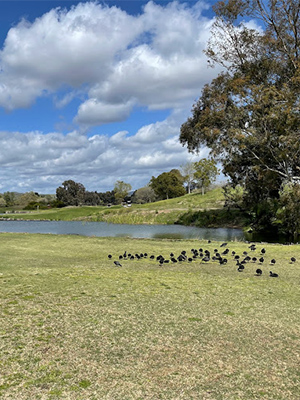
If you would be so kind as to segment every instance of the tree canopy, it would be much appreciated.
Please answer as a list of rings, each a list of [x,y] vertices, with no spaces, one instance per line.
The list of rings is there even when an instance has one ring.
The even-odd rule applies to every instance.
[[[84,203],[85,188],[81,183],[77,183],[72,180],[68,180],[63,182],[61,186],[56,189],[56,197],[58,201],[63,203],[66,205],[71,205],[76,206],[80,205]]]
[[[126,183],[122,181],[118,180],[115,184],[114,188],[115,198],[117,202],[118,203],[120,204],[128,195],[132,187],[129,183]]]
[[[300,22],[300,0],[230,0],[217,2],[214,8],[217,17],[206,52],[212,64],[216,63],[223,66],[223,71],[210,83],[205,86],[199,99],[193,106],[192,115],[181,127],[180,140],[192,152],[198,152],[203,145],[211,148],[211,155],[223,164],[223,173],[230,178],[233,185],[242,184],[245,189],[244,193],[245,201],[252,206],[258,202],[278,197],[282,184],[300,182],[300,116],[299,108],[300,102]],[[260,24],[261,30],[249,28],[255,24],[247,24],[253,17]]]
[[[215,160],[211,159],[213,158],[208,159],[204,158],[199,161],[194,163],[195,173],[194,172],[194,177],[197,182],[197,184],[202,190],[202,194],[204,194],[205,189],[207,189],[216,179],[219,173],[219,169],[217,168]]]
[[[184,179],[178,169],[173,169],[169,172],[165,172],[161,174],[157,177],[152,177],[150,184],[151,187],[154,191],[157,197],[162,200],[172,198],[178,197],[184,195],[186,192],[183,186]]]

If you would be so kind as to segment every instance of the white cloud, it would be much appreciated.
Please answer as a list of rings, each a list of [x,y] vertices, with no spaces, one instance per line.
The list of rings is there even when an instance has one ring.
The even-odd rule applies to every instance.
[[[9,30],[1,55],[1,69],[0,104],[4,107],[10,109],[27,106],[45,91],[52,92],[64,84],[73,87],[94,83],[106,79],[114,58],[119,51],[124,50],[139,33],[141,29],[140,24],[134,17],[115,7],[108,7],[95,3],[82,3],[68,11],[61,9],[53,9],[36,20],[31,24],[24,20]]]
[[[150,181],[151,177],[180,166],[190,160],[191,156],[178,142],[178,135],[172,128],[162,136],[156,134],[175,122],[172,114],[167,120],[146,126],[133,135],[125,131],[121,131],[110,137],[103,135],[86,136],[74,131],[66,135],[55,133],[44,134],[40,132],[30,132],[26,133],[14,132],[0,132],[0,149],[1,147],[0,162],[2,191],[9,190],[17,190],[21,191],[34,190],[43,193],[47,192],[54,193],[56,188],[66,179],[72,179],[83,184],[89,190],[105,191],[112,190],[116,181],[121,179],[131,184],[134,189],[144,186]],[[153,139],[141,140],[141,131],[146,132],[152,131]],[[200,158],[202,154],[192,157],[195,160]]]
[[[73,7],[68,11],[64,9],[53,9],[31,23],[24,20],[9,30],[0,55],[0,107],[10,110],[29,107],[40,96],[52,96],[55,104],[63,115],[64,107],[75,99],[80,102],[74,120],[79,128],[67,134],[39,132],[0,132],[0,148],[1,190],[33,190],[41,192],[53,192],[65,179],[72,179],[85,185],[86,189],[100,191],[111,190],[117,180],[123,180],[131,184],[134,189],[144,186],[154,176],[207,154],[207,150],[202,150],[198,156],[192,156],[178,142],[180,127],[187,117],[194,101],[199,95],[204,84],[217,75],[218,69],[208,69],[203,51],[205,47],[212,21],[200,15],[206,4],[201,2],[193,5],[175,2],[158,5],[153,2],[147,3],[140,15],[132,16],[119,8],[86,2]],[[95,133],[91,138],[79,133],[86,129],[109,123],[125,121],[133,110],[140,107],[156,110],[169,109],[170,116],[163,121],[146,124],[135,132],[126,127],[112,136]]]
[[[200,2],[191,7],[175,2],[162,7],[150,1],[139,16],[132,16],[118,8],[105,6],[95,3],[81,3],[67,11],[63,9],[53,9],[31,23],[23,20],[9,31],[0,55],[1,64],[0,105],[9,110],[21,107],[29,107],[37,97],[55,92],[62,87],[69,87],[71,94],[66,94],[58,105],[63,106],[77,94],[88,89],[89,99],[79,106],[76,122],[88,125],[102,124],[104,115],[96,117],[96,110],[109,108],[104,123],[117,120],[113,110],[116,106],[120,111],[118,118],[126,119],[133,104],[146,106],[152,109],[161,109],[176,106],[188,98],[193,98],[199,94],[199,89],[207,79],[212,76],[212,71],[206,68],[206,61],[203,51],[212,21],[200,16],[205,4]]]
[[[125,103],[114,104],[110,104],[99,101],[95,98],[91,98],[86,101],[80,105],[77,116],[75,119],[77,123],[84,126],[85,125],[89,126],[98,125],[125,120],[130,114],[133,107],[133,103],[129,101]]]

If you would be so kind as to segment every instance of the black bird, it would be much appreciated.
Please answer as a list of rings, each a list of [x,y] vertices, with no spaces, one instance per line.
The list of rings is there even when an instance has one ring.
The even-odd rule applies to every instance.
[[[152,255],[151,254],[150,259],[154,259],[155,257],[156,256]]]
[[[261,254],[265,254],[266,253],[266,249],[264,248],[261,249]]]
[[[227,259],[226,258],[222,258],[219,260],[219,264],[222,265],[227,264]]]
[[[111,253],[110,255],[109,253],[108,258],[111,259],[112,257]]]
[[[227,245],[227,243],[223,243],[219,246],[222,247],[228,246]]]
[[[256,268],[256,274],[257,276],[261,276],[262,275],[262,271],[259,267],[257,270]]]
[[[278,274],[276,273],[272,273],[274,272],[270,271],[270,277],[278,277]]]
[[[264,261],[264,257],[260,257],[259,260],[260,263],[262,264]]]
[[[114,261],[114,264],[119,267],[123,267],[122,266],[119,261]]]
[[[257,261],[257,258],[256,257],[252,257],[252,261],[255,262]]]
[[[207,262],[211,261],[210,260],[210,256],[206,256],[202,258],[202,261]]]
[[[274,265],[276,262],[275,258],[274,260],[273,258],[270,262],[270,264]]]
[[[238,264],[237,272],[238,270],[238,272],[242,272],[244,269],[245,268],[243,264]]]
[[[296,258],[295,257],[291,257],[291,263],[295,263],[296,262]]]

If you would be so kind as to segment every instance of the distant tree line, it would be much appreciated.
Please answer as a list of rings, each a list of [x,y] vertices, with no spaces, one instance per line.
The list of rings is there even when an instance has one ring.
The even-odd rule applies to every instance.
[[[28,210],[44,209],[49,208],[58,208],[68,206],[81,206],[85,205],[89,206],[127,204],[135,203],[140,204],[178,197],[190,192],[195,189],[201,189],[203,193],[215,180],[219,172],[213,159],[203,159],[198,162],[192,163],[188,163],[179,169],[172,169],[171,171],[162,173],[156,177],[152,176],[151,180],[147,185],[132,192],[132,186],[128,183],[118,180],[115,184],[113,190],[104,192],[88,191],[82,183],[75,182],[74,180],[65,180],[56,190],[56,195],[41,195],[36,192],[27,192],[23,194],[14,192],[6,192],[0,195],[0,207],[17,207]]]

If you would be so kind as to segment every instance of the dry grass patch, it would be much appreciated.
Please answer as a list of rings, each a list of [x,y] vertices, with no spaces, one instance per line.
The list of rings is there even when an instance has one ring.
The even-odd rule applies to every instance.
[[[118,238],[93,238],[65,236],[14,234],[1,234],[0,293],[0,350],[0,399],[54,399],[206,399],[216,400],[259,399],[297,399],[300,390],[299,377],[300,342],[299,337],[299,312],[300,254],[299,246],[268,245],[263,275],[259,277],[255,276],[256,263],[248,263],[244,272],[238,273],[231,255],[226,266],[196,261],[159,266],[158,262],[149,259],[150,254],[169,256],[170,250],[177,254],[184,250],[202,247],[212,251],[221,244],[195,241],[145,240]],[[147,251],[149,257],[139,260],[122,260],[122,268],[116,268],[113,263],[125,250],[133,254]],[[270,258],[276,258],[275,271],[279,273],[279,278],[269,278],[268,273]],[[228,247],[240,254],[247,249],[246,243],[229,243]],[[299,258],[295,264],[290,264],[291,254]],[[113,254],[113,261],[107,258],[108,253]]]

